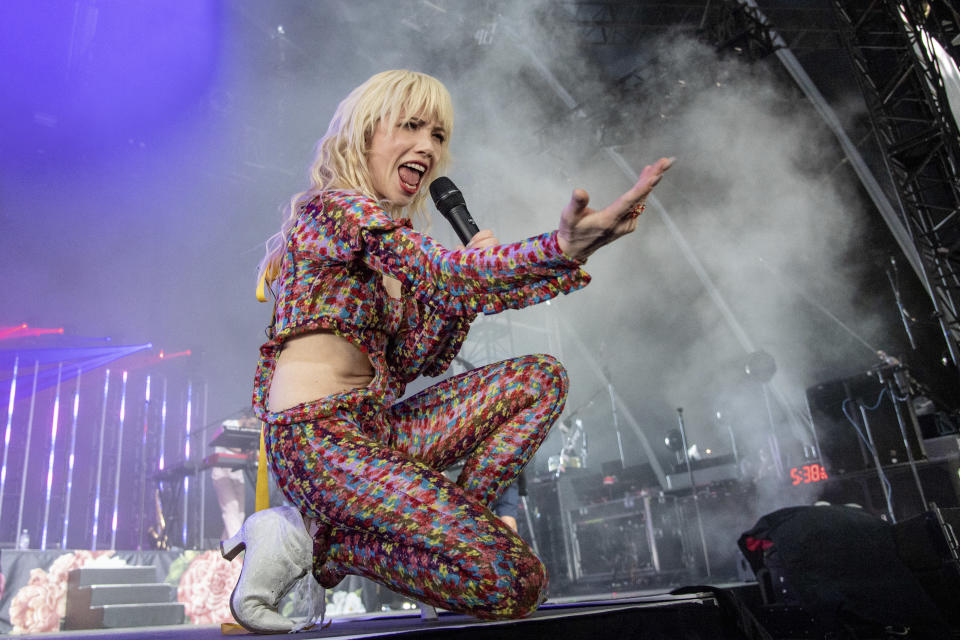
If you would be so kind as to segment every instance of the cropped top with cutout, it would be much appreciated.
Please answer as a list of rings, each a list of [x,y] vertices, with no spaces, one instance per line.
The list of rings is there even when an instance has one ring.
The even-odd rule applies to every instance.
[[[261,346],[254,390],[254,408],[259,418],[274,424],[308,421],[323,398],[279,412],[268,412],[266,404],[276,360],[285,339],[319,329],[329,330],[351,342],[367,355],[374,369],[374,379],[364,393],[379,406],[387,406],[403,395],[405,385],[419,375],[435,376],[444,372],[459,350],[476,315],[522,308],[583,287],[591,281],[589,275],[560,251],[555,231],[517,242],[484,249],[447,250],[429,237],[414,231],[408,219],[392,219],[374,199],[351,192],[326,190],[303,207],[290,233],[275,286],[276,297],[273,322],[268,331],[269,340]],[[389,296],[381,280],[384,274],[397,279],[403,288],[400,300]]]

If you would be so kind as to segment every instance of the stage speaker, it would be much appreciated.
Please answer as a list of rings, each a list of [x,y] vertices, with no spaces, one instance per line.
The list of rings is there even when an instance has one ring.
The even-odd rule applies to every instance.
[[[859,474],[833,477],[826,482],[820,483],[819,499],[834,504],[858,504],[871,513],[877,514],[886,513],[887,507],[880,480],[872,469]],[[960,507],[960,497],[957,492],[956,461],[945,461],[934,463],[924,461],[916,465],[927,503],[932,502],[944,507]],[[928,506],[921,500],[912,472],[907,465],[884,469],[889,485],[895,518],[898,522],[924,512]]]
[[[577,546],[577,560],[582,573],[577,577],[588,580],[603,578],[612,584],[629,584],[638,582],[641,577],[656,572],[652,562],[650,547],[646,530],[645,519],[642,513],[625,513],[601,519],[590,519],[574,523],[575,538]]]
[[[765,599],[766,604],[798,605],[811,614],[824,629],[833,632],[852,628],[865,629],[864,637],[885,637],[884,628],[909,629],[911,638],[951,638],[946,619],[898,551],[898,535],[892,525],[859,509],[839,506],[788,507],[763,516],[752,529],[741,535],[738,545],[750,563],[762,587],[766,585]],[[904,531],[900,537],[910,537],[911,531]]]
[[[551,595],[555,596],[562,592],[568,583],[573,579],[570,558],[569,542],[563,516],[563,505],[565,494],[572,493],[567,480],[550,475],[533,477],[527,486],[529,496],[525,507],[530,510],[530,522],[533,526],[533,532],[528,531],[526,513],[517,519],[522,537],[530,543],[536,540],[537,551],[550,576],[551,586]]]
[[[830,474],[840,475],[875,467],[872,456],[863,441],[867,436],[857,402],[869,408],[880,403],[875,409],[866,411],[870,431],[882,466],[906,462],[906,450],[892,399],[888,393],[881,394],[885,386],[875,377],[866,373],[813,386],[806,390],[807,401],[824,464]],[[912,415],[903,405],[905,428],[913,456],[918,460],[924,457]],[[843,408],[855,424],[846,416]],[[858,435],[858,428],[863,436]]]
[[[586,505],[568,511],[573,535],[573,560],[576,578],[581,581],[608,584],[609,588],[617,589],[649,582],[659,575],[685,569],[681,510],[676,497],[645,493],[623,495],[613,500]]]

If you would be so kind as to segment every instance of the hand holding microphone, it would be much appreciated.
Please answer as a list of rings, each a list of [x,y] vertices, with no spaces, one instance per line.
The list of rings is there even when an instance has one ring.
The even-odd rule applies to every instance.
[[[474,249],[484,249],[499,245],[500,241],[493,233],[491,229],[482,229],[465,245],[460,245],[459,248]]]
[[[434,180],[430,186],[430,193],[437,209],[448,221],[465,247],[470,248],[487,248],[500,243],[490,230],[486,229],[481,231],[467,209],[462,193],[449,178],[442,176]]]

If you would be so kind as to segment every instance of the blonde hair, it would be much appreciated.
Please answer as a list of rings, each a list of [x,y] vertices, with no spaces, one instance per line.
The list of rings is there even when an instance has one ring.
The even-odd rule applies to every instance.
[[[378,73],[356,88],[339,104],[326,133],[317,143],[316,154],[309,171],[310,187],[294,195],[285,209],[285,215],[280,231],[266,240],[266,254],[259,264],[257,294],[259,300],[266,301],[265,289],[279,276],[280,264],[289,233],[302,207],[325,189],[342,189],[357,192],[375,199],[379,198],[372,185],[366,155],[375,130],[381,122],[398,123],[405,116],[425,116],[440,123],[449,141],[453,126],[452,102],[448,91],[440,81],[426,74],[405,70],[392,70]],[[412,212],[425,215],[423,206],[427,189],[420,189],[408,207]],[[439,175],[449,161],[448,145],[444,144],[434,166],[433,175]],[[381,205],[393,216],[398,216],[403,208],[384,200]]]

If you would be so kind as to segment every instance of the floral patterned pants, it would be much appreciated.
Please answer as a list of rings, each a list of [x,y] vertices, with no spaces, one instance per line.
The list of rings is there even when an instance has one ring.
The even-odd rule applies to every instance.
[[[321,582],[348,573],[367,577],[420,602],[486,619],[505,619],[526,616],[537,608],[547,587],[547,572],[530,547],[486,508],[527,464],[563,408],[569,382],[561,364],[548,355],[529,355],[489,365],[446,380],[386,409],[359,400],[352,404],[350,393],[331,396],[329,410],[309,421],[267,427],[268,458],[281,490],[302,511],[323,523],[315,548],[314,573]],[[457,481],[452,483],[440,472],[463,457],[466,463]]]

